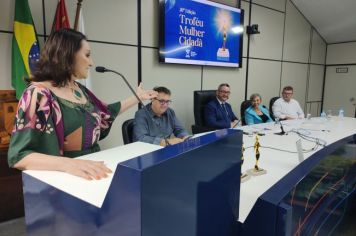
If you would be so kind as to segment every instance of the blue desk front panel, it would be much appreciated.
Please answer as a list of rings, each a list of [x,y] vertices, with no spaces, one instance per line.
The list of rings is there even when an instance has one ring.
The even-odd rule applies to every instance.
[[[206,236],[221,236],[236,235],[239,204],[239,194],[241,163],[240,165],[241,147],[241,136],[237,135],[233,135],[207,145],[188,151],[183,151],[169,161],[165,161],[160,164],[147,169],[143,172],[142,179],[142,236],[183,236],[193,236],[197,235]],[[165,151],[175,153],[182,147],[177,145],[166,149]]]
[[[27,235],[32,236],[64,235],[68,236],[87,235],[141,235],[141,229],[140,224],[141,220],[140,197],[140,173],[130,168],[123,166],[119,166],[120,170],[116,172],[114,176],[110,187],[101,209],[40,181],[28,175],[23,174],[23,182],[25,205],[25,217],[27,229]]]
[[[240,175],[241,168],[240,164],[242,135],[242,131],[230,130],[222,130],[180,144],[171,146],[118,164],[115,174],[102,207],[98,208],[36,179],[23,173],[26,222],[28,235],[38,236],[43,235],[112,235],[129,236],[192,235],[220,235],[237,235],[237,222],[239,207]]]

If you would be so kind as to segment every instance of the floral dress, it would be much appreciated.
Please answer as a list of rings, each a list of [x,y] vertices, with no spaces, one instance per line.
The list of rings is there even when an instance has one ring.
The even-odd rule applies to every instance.
[[[75,157],[99,151],[98,141],[106,137],[110,130],[112,123],[120,111],[121,103],[119,102],[107,105],[102,102],[92,93],[82,85],[78,84],[87,99],[87,103],[83,104],[75,103],[56,96],[47,88],[39,83],[32,83],[24,92],[19,102],[10,144],[8,155],[8,160],[9,166],[12,166],[27,155],[34,152],[58,156]]]

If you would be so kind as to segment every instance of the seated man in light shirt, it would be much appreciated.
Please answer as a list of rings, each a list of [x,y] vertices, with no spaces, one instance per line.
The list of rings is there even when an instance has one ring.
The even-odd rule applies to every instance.
[[[283,88],[282,94],[282,98],[277,99],[274,103],[272,107],[273,114],[276,119],[284,120],[295,119],[300,119],[304,118],[304,113],[299,104],[296,100],[292,98],[293,94],[293,87],[289,86],[287,86]]]
[[[189,136],[189,134],[182,125],[177,118],[173,109],[169,108],[171,94],[170,90],[165,87],[155,87],[153,90],[157,92],[158,94],[156,98],[152,99],[151,103],[146,105],[146,109],[142,109],[138,110],[135,114],[135,118],[133,132],[133,140],[138,141],[165,146],[174,144],[182,142]]]

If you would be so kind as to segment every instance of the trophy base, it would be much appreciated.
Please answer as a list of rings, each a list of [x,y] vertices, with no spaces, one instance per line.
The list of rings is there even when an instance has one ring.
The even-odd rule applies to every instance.
[[[224,48],[219,48],[217,52],[217,60],[224,61],[229,61],[230,53],[229,55],[229,50],[227,48],[223,49]]]
[[[248,173],[251,175],[256,176],[267,174],[267,170],[260,168],[258,170],[254,168],[253,168],[249,170],[248,169]]]
[[[247,181],[252,177],[246,173],[242,173],[241,176],[241,183],[243,183]]]

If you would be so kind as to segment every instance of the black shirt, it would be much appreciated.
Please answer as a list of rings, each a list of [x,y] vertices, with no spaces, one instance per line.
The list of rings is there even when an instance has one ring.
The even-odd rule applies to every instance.
[[[262,119],[263,123],[266,123],[268,119],[268,116],[264,114],[258,116]]]

